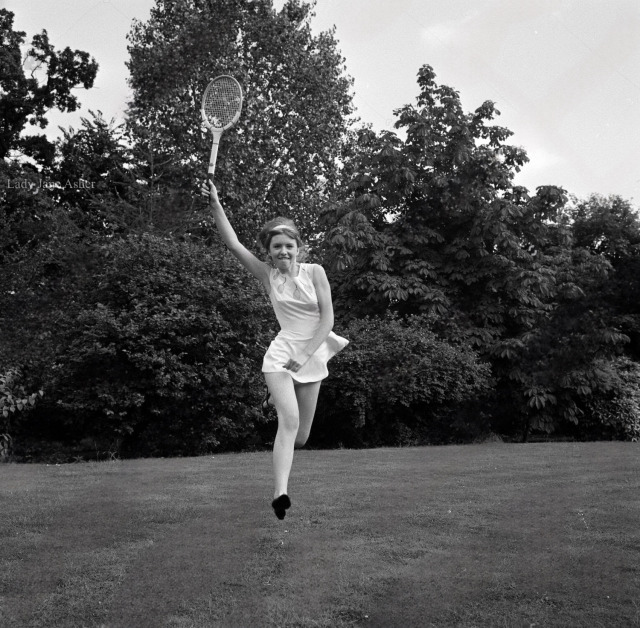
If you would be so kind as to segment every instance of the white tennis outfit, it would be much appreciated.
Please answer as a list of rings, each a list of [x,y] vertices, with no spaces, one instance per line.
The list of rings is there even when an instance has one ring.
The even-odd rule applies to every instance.
[[[270,298],[281,329],[270,345],[264,357],[262,368],[262,372],[286,372],[298,383],[307,383],[319,381],[328,376],[327,362],[336,354],[347,346],[349,341],[332,332],[298,372],[293,372],[283,368],[296,351],[302,352],[314,335],[320,323],[320,311],[317,296],[312,278],[314,264],[301,263],[298,276],[294,278],[284,275],[274,268],[270,273]]]

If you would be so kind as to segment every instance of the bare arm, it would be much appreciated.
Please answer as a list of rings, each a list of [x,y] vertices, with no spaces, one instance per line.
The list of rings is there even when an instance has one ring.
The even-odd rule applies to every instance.
[[[250,273],[257,278],[268,288],[269,282],[269,267],[266,263],[261,261],[241,244],[220,203],[215,185],[210,181],[202,185],[201,192],[202,195],[209,198],[209,205],[219,233],[224,243],[230,251]]]

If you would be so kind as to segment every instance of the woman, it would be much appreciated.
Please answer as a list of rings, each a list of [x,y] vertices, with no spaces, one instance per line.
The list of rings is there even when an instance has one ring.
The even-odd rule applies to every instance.
[[[330,287],[324,270],[320,265],[302,263],[303,244],[293,221],[280,217],[268,222],[257,237],[267,253],[267,263],[258,259],[240,243],[220,204],[215,186],[211,181],[200,190],[207,197],[219,232],[226,246],[248,271],[261,281],[270,298],[281,329],[265,354],[262,367],[268,390],[265,402],[275,406],[278,418],[278,428],[273,450],[273,461],[275,488],[272,506],[278,519],[283,519],[292,502],[288,496],[288,482],[295,447],[302,447],[307,441],[315,412],[321,381],[328,376],[327,361],[349,343],[332,332],[334,318]]]

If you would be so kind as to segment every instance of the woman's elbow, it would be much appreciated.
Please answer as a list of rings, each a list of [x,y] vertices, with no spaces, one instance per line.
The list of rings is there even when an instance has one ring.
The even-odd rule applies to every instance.
[[[334,323],[334,317],[333,313],[328,313],[322,316],[321,317],[321,322],[323,326],[328,330],[326,331],[330,331],[333,329]]]

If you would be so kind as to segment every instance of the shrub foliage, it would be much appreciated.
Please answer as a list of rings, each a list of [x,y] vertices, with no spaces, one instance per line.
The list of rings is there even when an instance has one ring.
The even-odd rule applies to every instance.
[[[482,435],[487,426],[475,416],[463,417],[466,412],[480,412],[480,400],[490,389],[490,365],[481,362],[473,350],[461,344],[454,345],[438,338],[430,328],[433,319],[423,316],[403,318],[391,315],[381,318],[353,319],[344,332],[351,340],[349,347],[335,358],[331,366],[331,376],[322,391],[318,442],[355,446],[392,445],[463,441]]]
[[[254,281],[245,281],[244,271],[220,248],[207,249],[190,243],[180,243],[147,234],[115,241],[98,250],[101,257],[81,310],[67,326],[66,338],[50,369],[46,400],[32,417],[34,421],[53,422],[67,439],[92,438],[125,454],[149,455],[192,454],[257,445],[255,423],[263,418],[258,411],[261,389],[259,363],[274,322],[267,303]]]
[[[120,127],[93,113],[77,132],[71,128],[55,146],[19,136],[27,121],[23,113],[3,140],[0,176],[13,184],[0,188],[0,368],[1,455],[7,457],[12,442],[16,458],[29,459],[66,446],[119,455],[185,455],[270,445],[275,426],[258,411],[264,386],[259,363],[277,324],[263,291],[219,244],[193,184],[208,154],[209,139],[193,127],[193,113],[215,58],[221,72],[235,68],[247,91],[243,120],[226,139],[217,169],[222,197],[245,244],[263,219],[284,211],[298,219],[312,242],[312,255],[328,269],[340,330],[352,343],[331,362],[331,375],[323,387],[312,441],[322,447],[467,442],[494,432],[519,439],[535,432],[568,434],[578,438],[639,438],[640,336],[640,223],[637,210],[620,197],[573,199],[561,187],[543,186],[533,193],[513,183],[516,173],[528,163],[525,150],[507,143],[512,132],[494,123],[499,112],[490,100],[466,114],[455,89],[438,83],[429,65],[418,70],[418,101],[396,111],[399,134],[352,128],[349,81],[333,33],[311,34],[312,4],[291,0],[277,13],[270,2],[179,2],[158,2],[147,24],[136,24],[132,32],[132,117]],[[72,111],[77,102],[66,93],[75,85],[90,85],[97,66],[85,53],[75,52],[79,73],[64,83],[62,101],[49,104]],[[25,34],[13,32],[12,14],[0,11],[0,21],[15,66]],[[42,33],[33,45],[52,77],[57,56]],[[192,58],[192,74],[173,62],[175,47],[187,50],[196,41],[202,54]],[[206,26],[222,19],[232,37],[212,41]],[[42,189],[45,179],[84,181],[87,186]],[[15,105],[15,86],[9,85],[0,102],[7,110]],[[162,84],[167,102],[151,97]],[[34,120],[42,125],[45,111],[38,105]]]

